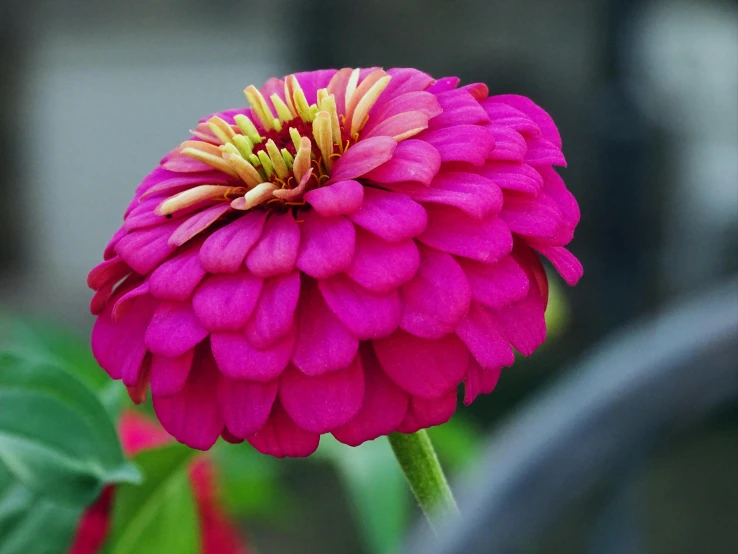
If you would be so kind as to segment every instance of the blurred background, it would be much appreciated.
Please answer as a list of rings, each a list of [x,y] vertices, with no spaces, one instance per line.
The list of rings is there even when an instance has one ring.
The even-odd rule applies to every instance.
[[[361,2],[277,0],[271,2],[170,0],[142,2],[64,0],[20,3],[5,0],[0,6],[0,301],[7,337],[20,325],[59,326],[84,338],[89,332],[87,273],[97,262],[137,184],[203,114],[244,105],[243,87],[302,69],[351,66],[415,66],[437,77],[459,75],[463,82],[486,82],[492,94],[512,92],[529,96],[553,115],[560,129],[569,166],[562,174],[581,206],[582,220],[571,248],[585,266],[585,276],[575,290],[553,289],[550,341],[532,357],[505,371],[496,391],[433,432],[452,475],[478,460],[478,443],[563,377],[584,352],[594,352],[612,332],[726,281],[738,271],[738,2],[725,0],[520,0],[513,2],[482,0],[365,0]],[[552,527],[531,540],[524,553],[738,553],[738,405],[734,400],[668,440],[641,445],[627,474],[616,470],[572,510],[563,510]],[[309,461],[274,461],[237,447],[213,452],[222,475],[220,494],[255,552],[388,554],[400,546],[404,524],[419,517],[383,444],[351,450],[328,443]],[[630,534],[627,549],[614,549],[607,528]],[[693,371],[709,374],[709,355]],[[635,502],[621,499],[623,490],[634,491]]]

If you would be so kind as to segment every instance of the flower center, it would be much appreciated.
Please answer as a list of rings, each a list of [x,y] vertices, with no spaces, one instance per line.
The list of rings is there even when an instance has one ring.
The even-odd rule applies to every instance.
[[[229,201],[235,210],[247,210],[261,205],[268,207],[302,204],[304,192],[325,184],[329,179],[332,165],[357,139],[367,121],[369,112],[391,79],[383,70],[373,71],[358,84],[359,69],[338,71],[326,88],[318,90],[316,102],[310,105],[295,75],[285,77],[283,98],[274,92],[267,100],[255,86],[246,87],[244,94],[251,107],[253,120],[244,114],[235,115],[233,126],[216,115],[191,132],[198,140],[183,141],[177,154],[192,158],[230,175],[241,182],[242,186],[200,185],[168,198],[155,211],[161,215],[168,215],[204,200]],[[341,107],[337,105],[336,97],[343,98]]]

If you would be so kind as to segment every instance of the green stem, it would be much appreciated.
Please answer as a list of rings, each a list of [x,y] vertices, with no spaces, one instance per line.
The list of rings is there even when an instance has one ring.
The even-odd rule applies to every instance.
[[[388,437],[390,444],[410,486],[424,514],[432,527],[436,528],[445,517],[458,514],[458,508],[434,449],[426,430],[421,430],[413,434],[392,433]]]

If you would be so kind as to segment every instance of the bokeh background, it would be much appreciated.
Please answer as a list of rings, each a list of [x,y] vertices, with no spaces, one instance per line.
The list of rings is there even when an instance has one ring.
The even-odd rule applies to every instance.
[[[582,220],[571,248],[584,264],[585,276],[575,290],[555,289],[550,341],[532,357],[505,371],[496,391],[436,431],[442,455],[453,475],[476,461],[478,442],[563,376],[584,353],[595,351],[611,332],[725,281],[738,271],[738,2],[725,0],[516,0],[365,0],[361,2],[288,0],[202,2],[197,0],[9,2],[0,3],[0,306],[7,340],[18,326],[40,321],[84,338],[91,326],[85,275],[98,261],[138,182],[202,115],[246,103],[240,91],[247,85],[302,69],[351,66],[415,66],[435,76],[458,75],[465,82],[485,81],[493,94],[513,92],[530,96],[552,114],[560,129],[569,166],[562,174],[581,205]],[[631,475],[613,474],[581,512],[563,513],[553,529],[531,540],[529,553],[733,553],[738,551],[738,409],[735,402],[681,434],[635,454]],[[418,517],[384,446],[373,445],[353,451],[328,444],[310,461],[274,461],[235,446],[229,454],[214,453],[223,476],[220,495],[257,552],[344,553],[384,554],[399,546],[404,526]],[[629,549],[618,550],[602,529],[607,524],[629,534]],[[624,502],[616,491],[636,491]]]

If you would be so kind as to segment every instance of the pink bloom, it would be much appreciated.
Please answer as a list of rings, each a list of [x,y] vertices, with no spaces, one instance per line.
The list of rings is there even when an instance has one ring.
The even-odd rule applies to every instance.
[[[247,554],[248,550],[243,545],[234,527],[220,507],[215,496],[215,485],[212,466],[206,459],[197,459],[190,468],[190,477],[197,505],[200,524],[201,544],[201,554]],[[114,490],[111,486],[104,490],[96,503],[87,510],[80,523],[70,554],[96,554],[102,550],[110,530],[110,521]],[[120,422],[120,435],[124,450],[130,457],[141,451],[164,445],[172,439],[157,425],[141,415],[131,412],[123,415]]]
[[[259,451],[276,456],[307,456],[316,449],[321,434],[328,433],[353,446],[397,430],[408,433],[447,421],[456,409],[456,387],[464,382],[466,404],[494,388],[502,367],[513,364],[513,348],[528,356],[545,340],[546,275],[536,253],[546,256],[570,285],[582,276],[582,266],[564,246],[570,242],[579,219],[578,205],[552,166],[565,165],[559,133],[549,115],[527,98],[511,95],[491,96],[483,83],[457,88],[458,78],[435,79],[415,69],[344,69],[295,74],[245,91],[252,108],[227,111],[201,121],[190,139],[169,154],[138,188],[123,223],[105,251],[105,261],[90,272],[89,284],[96,292],[90,309],[99,316],[92,337],[93,353],[112,378],[121,379],[138,402],[151,387],[155,410],[165,429],[179,441],[206,450],[221,436],[230,441],[248,440]]]

